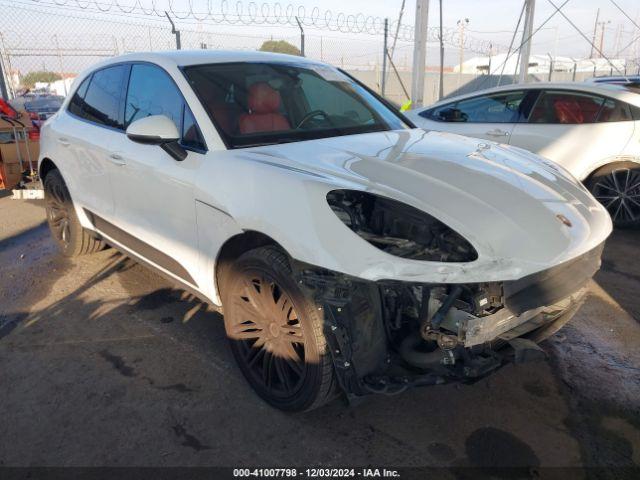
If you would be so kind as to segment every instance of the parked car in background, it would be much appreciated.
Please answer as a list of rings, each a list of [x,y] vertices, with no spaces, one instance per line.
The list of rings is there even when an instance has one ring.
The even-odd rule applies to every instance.
[[[201,51],[132,54],[111,59],[82,74],[62,108],[43,126],[39,170],[44,183],[47,217],[52,234],[66,256],[97,252],[107,242],[152,267],[211,305],[222,308],[227,337],[241,371],[258,394],[272,405],[285,410],[307,410],[323,405],[341,391],[352,398],[374,393],[398,393],[412,386],[481,378],[511,359],[522,361],[543,355],[537,344],[565,324],[579,308],[586,284],[599,267],[603,244],[611,231],[611,220],[605,209],[569,174],[530,153],[472,139],[415,128],[386,101],[334,67],[301,57],[254,52]]]
[[[503,86],[445,99],[431,106],[407,112],[407,116],[417,125],[425,129],[451,132],[519,147],[538,154],[559,164],[584,183],[593,195],[608,209],[617,227],[640,225],[640,99],[639,90],[621,85],[580,83],[563,84],[546,83]]]
[[[11,105],[16,109],[26,112],[33,127],[34,127],[30,132],[30,138],[33,140],[38,140],[41,126],[45,121],[58,111],[64,101],[64,97],[55,95],[33,94],[31,93],[17,98],[11,101]]]
[[[599,84],[614,84],[632,86],[640,87],[640,75],[630,75],[626,76],[610,76],[594,77],[584,81]]]
[[[43,122],[45,121],[58,111],[64,101],[64,97],[52,95],[53,96],[39,96],[24,103],[24,110],[28,112],[30,117],[34,123],[34,126],[40,127]]]

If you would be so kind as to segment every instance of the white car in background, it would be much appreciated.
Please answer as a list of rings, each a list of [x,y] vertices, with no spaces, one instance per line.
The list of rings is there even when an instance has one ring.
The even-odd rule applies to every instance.
[[[43,126],[39,170],[44,183],[47,216],[51,231],[64,254],[72,256],[99,251],[106,242],[144,263],[223,312],[227,336],[242,373],[258,394],[272,405],[285,410],[315,409],[342,391],[351,398],[373,393],[397,393],[409,387],[480,378],[512,359],[524,361],[543,353],[537,345],[567,322],[579,307],[588,281],[598,269],[603,245],[612,228],[607,211],[571,176],[527,152],[454,135],[418,130],[382,99],[338,69],[305,58],[254,52],[186,51],[126,55],[111,59],[80,75],[64,106]]]
[[[448,98],[428,107],[405,113],[416,125],[428,130],[452,132],[471,137],[485,139],[526,149],[559,164],[584,183],[594,196],[608,209],[616,226],[640,226],[640,91],[628,86],[591,83],[570,83],[566,84],[538,83],[503,86]]]

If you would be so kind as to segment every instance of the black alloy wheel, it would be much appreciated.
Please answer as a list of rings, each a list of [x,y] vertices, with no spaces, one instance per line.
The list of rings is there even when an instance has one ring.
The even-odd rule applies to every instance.
[[[54,169],[49,171],[44,179],[45,210],[48,224],[53,237],[64,255],[69,257],[73,257],[99,251],[104,248],[104,243],[96,234],[83,228],[78,219],[75,210],[68,188],[59,170]]]
[[[640,225],[640,165],[627,162],[620,164],[606,166],[597,171],[588,182],[588,188],[597,200],[605,206],[609,212],[615,226],[623,228]]]

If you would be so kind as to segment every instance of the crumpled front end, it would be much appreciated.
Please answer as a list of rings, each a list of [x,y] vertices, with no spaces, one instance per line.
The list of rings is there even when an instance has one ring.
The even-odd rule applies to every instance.
[[[573,317],[585,298],[586,286],[599,267],[603,244],[583,255],[547,270],[513,281],[465,284],[431,284],[391,281],[372,282],[296,262],[295,269],[299,282],[315,300],[325,319],[325,334],[342,388],[351,399],[371,393],[398,393],[412,386],[429,385],[456,381],[473,381],[494,371],[509,362],[521,363],[545,358],[544,352],[537,344],[554,333]]]

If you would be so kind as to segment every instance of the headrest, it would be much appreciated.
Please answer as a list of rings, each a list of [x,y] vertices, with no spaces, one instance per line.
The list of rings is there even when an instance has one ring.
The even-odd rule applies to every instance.
[[[281,99],[279,92],[271,87],[266,82],[259,82],[251,85],[249,89],[248,98],[248,105],[251,112],[255,114],[259,114],[278,113]]]

